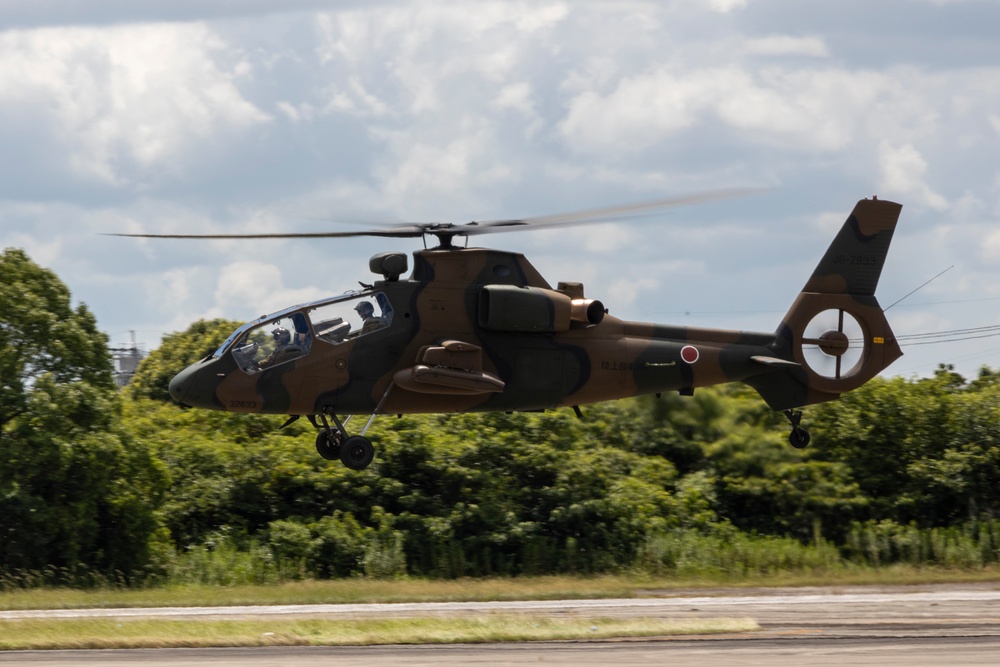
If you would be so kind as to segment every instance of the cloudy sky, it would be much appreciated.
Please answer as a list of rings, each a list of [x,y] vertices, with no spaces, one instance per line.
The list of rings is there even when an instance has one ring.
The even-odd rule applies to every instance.
[[[406,240],[239,242],[144,241],[100,236],[109,232],[191,233],[341,230],[373,222],[477,220],[541,215],[733,187],[760,188],[753,196],[677,209],[641,221],[475,238],[475,242],[524,252],[550,281],[579,280],[617,316],[629,319],[772,331],[857,199],[874,194],[905,206],[878,293],[885,307],[942,271],[954,267],[887,313],[898,335],[1000,325],[1000,2],[905,0],[858,1],[744,0],[455,2],[202,0],[0,0],[0,247],[24,247],[35,261],[54,270],[93,311],[115,345],[127,342],[131,330],[146,349],[200,317],[244,320],[287,305],[344,291],[371,279],[366,259],[378,250],[415,250],[420,242]],[[905,347],[890,373],[923,376],[946,362],[971,375],[983,364],[1000,367],[1000,337]]]

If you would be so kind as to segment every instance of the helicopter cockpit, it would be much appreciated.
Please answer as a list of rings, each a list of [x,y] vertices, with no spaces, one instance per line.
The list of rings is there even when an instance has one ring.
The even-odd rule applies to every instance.
[[[394,312],[388,297],[383,292],[367,290],[362,292],[351,292],[335,297],[298,306],[261,317],[237,329],[219,348],[213,355],[218,358],[231,351],[239,367],[248,374],[254,374],[266,369],[283,364],[308,354],[316,340],[335,346],[389,327]]]

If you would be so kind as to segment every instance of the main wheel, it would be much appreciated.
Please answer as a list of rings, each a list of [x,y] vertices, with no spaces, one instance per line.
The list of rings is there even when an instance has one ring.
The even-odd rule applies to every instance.
[[[807,447],[810,443],[811,437],[808,431],[802,428],[795,427],[791,432],[789,436],[789,443],[794,447],[800,449]]]
[[[339,435],[333,431],[328,429],[323,429],[318,434],[315,442],[317,451],[321,457],[327,460],[337,460],[341,458],[341,449]]]
[[[366,438],[362,436],[351,436],[342,444],[340,455],[340,459],[345,466],[353,470],[363,470],[374,460],[374,448],[371,442]]]

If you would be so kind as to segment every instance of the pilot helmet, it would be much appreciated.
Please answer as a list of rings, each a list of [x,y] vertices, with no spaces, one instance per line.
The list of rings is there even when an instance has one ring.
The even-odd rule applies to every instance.
[[[374,308],[370,302],[366,301],[362,301],[356,305],[355,309],[363,319],[371,316],[374,312]]]
[[[290,342],[291,338],[290,332],[283,327],[279,326],[272,330],[272,333],[275,343],[279,345],[286,345]]]

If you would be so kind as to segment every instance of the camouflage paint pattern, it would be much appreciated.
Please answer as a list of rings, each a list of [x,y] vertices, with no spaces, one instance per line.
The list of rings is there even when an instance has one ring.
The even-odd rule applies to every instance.
[[[248,372],[236,362],[233,338],[214,355],[191,366],[171,381],[171,394],[182,404],[212,409],[297,415],[541,410],[669,391],[692,392],[699,387],[739,380],[755,388],[772,409],[782,410],[832,399],[867,382],[902,354],[874,293],[901,207],[889,201],[861,200],[855,208],[774,333],[760,333],[630,322],[606,315],[602,303],[585,298],[581,284],[561,283],[554,289],[521,254],[480,248],[442,248],[415,252],[413,273],[404,280],[392,275],[361,292],[284,310],[308,315],[328,303],[384,294],[394,314],[389,326],[333,344],[315,336],[308,353],[284,364]],[[812,339],[805,334],[812,319],[828,310],[838,315],[841,325]],[[835,373],[810,367],[808,349],[819,349],[837,365]],[[845,317],[859,322],[863,338],[850,341],[842,330]],[[850,349],[858,359],[847,367],[836,361]],[[277,314],[254,321],[259,326],[278,319]],[[406,259],[402,255],[388,259],[397,263]]]

